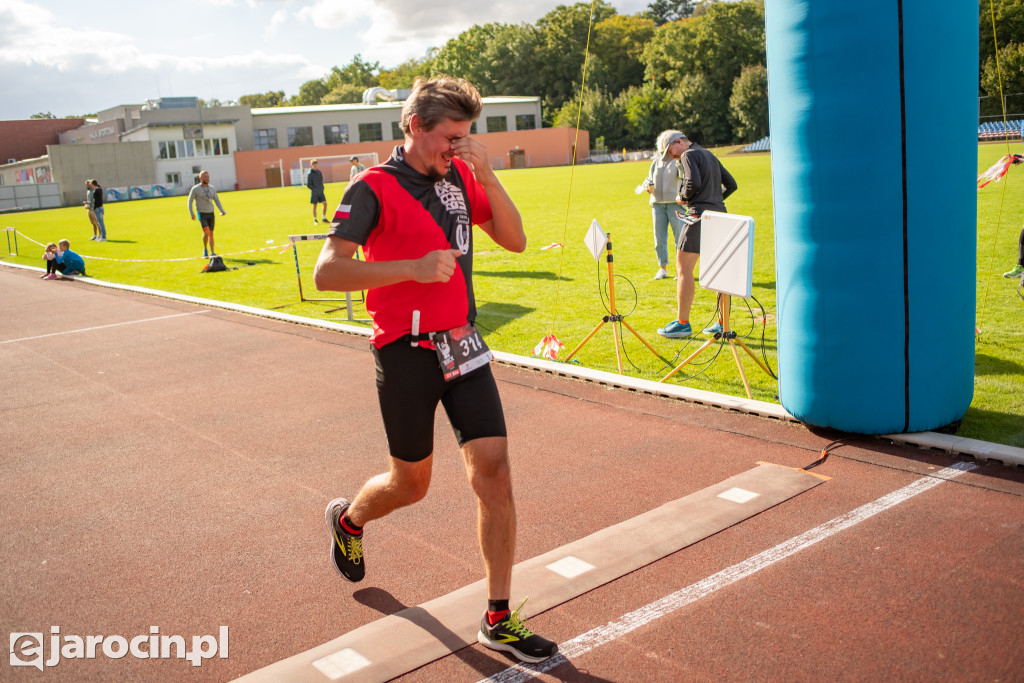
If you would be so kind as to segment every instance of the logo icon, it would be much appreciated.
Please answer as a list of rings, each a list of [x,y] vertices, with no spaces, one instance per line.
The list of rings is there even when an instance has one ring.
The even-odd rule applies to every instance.
[[[43,671],[43,633],[17,632],[10,634],[10,666],[34,666]]]

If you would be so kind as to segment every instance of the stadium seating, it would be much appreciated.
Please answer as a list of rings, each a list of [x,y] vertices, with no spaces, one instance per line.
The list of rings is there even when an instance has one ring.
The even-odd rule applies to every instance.
[[[1019,119],[1005,122],[1001,121],[993,121],[981,123],[978,128],[978,140],[991,139],[1001,139],[1009,137],[1020,137],[1024,128],[1024,119]]]
[[[994,139],[1017,138],[1024,136],[1024,118],[1005,122],[1001,121],[993,121],[981,123],[978,127],[978,140]],[[766,137],[743,147],[741,151],[746,153],[770,151],[770,137]]]
[[[763,138],[742,148],[741,152],[759,152],[770,151],[770,135]]]

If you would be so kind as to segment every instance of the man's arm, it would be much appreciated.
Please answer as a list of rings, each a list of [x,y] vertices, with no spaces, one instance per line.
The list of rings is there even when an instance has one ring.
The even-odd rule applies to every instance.
[[[216,190],[214,188],[213,193],[213,200],[220,211],[221,215],[225,215],[226,213],[223,208],[220,201]]]
[[[491,207],[492,219],[479,226],[501,247],[512,252],[521,253],[526,249],[527,239],[521,217],[515,205],[501,184],[490,165],[486,149],[482,143],[470,137],[455,140],[452,146],[456,155],[471,166],[477,180],[483,187]]]
[[[192,219],[195,220],[196,216],[193,210],[193,204],[196,198],[195,196],[196,190],[194,185],[189,193],[187,202],[188,210]]]
[[[680,203],[687,204],[696,197],[701,186],[701,177],[698,165],[693,155],[684,152],[679,161],[679,165],[683,174],[683,180],[681,184],[679,197]]]
[[[719,160],[720,171],[723,188],[723,193],[722,195],[723,201],[738,189],[738,184],[734,178]]]
[[[354,242],[332,235],[327,238],[319,256],[314,272],[314,283],[319,291],[356,291],[376,288],[407,281],[414,281],[422,283],[447,282],[455,272],[457,256],[461,256],[461,249],[448,249],[431,251],[419,259],[371,262],[353,259],[358,245]]]

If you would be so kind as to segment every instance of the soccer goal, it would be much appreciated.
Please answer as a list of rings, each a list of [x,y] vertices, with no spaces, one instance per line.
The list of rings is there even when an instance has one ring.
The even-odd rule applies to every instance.
[[[318,166],[323,176],[325,183],[340,182],[345,182],[351,179],[352,158],[355,157],[364,167],[368,168],[379,164],[377,152],[310,157],[299,158],[299,170],[302,183],[305,184],[307,176],[311,168],[310,163],[314,160],[318,161]]]
[[[353,292],[345,292],[344,299],[334,298],[308,298],[304,296],[300,258],[297,244],[308,242],[317,242],[327,239],[328,234],[306,234],[304,235],[289,235],[295,263],[300,302],[344,302],[344,306],[328,309],[327,313],[345,309],[347,313],[347,320],[351,322],[369,322],[369,319],[363,319],[355,318],[353,314]],[[355,301],[365,304],[365,293],[360,291]],[[360,258],[358,248],[355,255],[356,260]],[[308,260],[310,256],[304,253],[303,260]]]

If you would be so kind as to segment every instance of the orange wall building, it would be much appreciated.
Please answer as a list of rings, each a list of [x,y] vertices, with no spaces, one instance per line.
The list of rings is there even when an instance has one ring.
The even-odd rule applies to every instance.
[[[487,147],[492,166],[496,169],[560,166],[572,164],[572,151],[576,149],[576,163],[588,158],[589,133],[581,129],[577,137],[575,128],[543,128],[473,135]],[[300,159],[335,157],[344,157],[356,154],[376,153],[380,162],[385,161],[399,141],[390,140],[373,142],[308,146],[234,152],[238,190],[302,184],[293,182],[293,171],[299,169]],[[349,164],[342,162],[329,164],[321,162],[320,166],[325,182],[340,182],[349,180]],[[303,168],[308,170],[308,162],[303,162]]]

